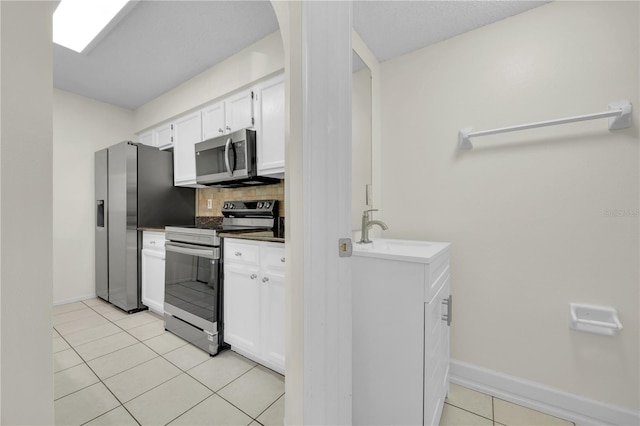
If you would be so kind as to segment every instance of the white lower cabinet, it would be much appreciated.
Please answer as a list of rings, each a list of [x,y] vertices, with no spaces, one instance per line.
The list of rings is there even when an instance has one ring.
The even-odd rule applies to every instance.
[[[391,260],[353,255],[352,260],[353,340],[353,390],[352,397],[354,425],[438,425],[448,389],[449,355],[450,284],[449,261],[449,251],[445,250],[429,263]]]
[[[223,289],[224,317],[224,340],[237,352],[284,375],[285,364],[284,323],[284,244],[225,238],[224,243],[224,285]]]
[[[143,234],[143,247],[141,251],[141,299],[143,304],[147,306],[150,310],[160,315],[164,315],[164,298],[165,276],[165,250],[164,248],[165,236],[164,232],[157,232],[145,231]]]

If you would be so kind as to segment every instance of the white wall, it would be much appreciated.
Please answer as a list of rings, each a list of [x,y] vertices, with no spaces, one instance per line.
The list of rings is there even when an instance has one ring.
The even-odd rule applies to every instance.
[[[283,47],[280,32],[276,31],[220,63],[135,110],[135,132],[139,132],[197,107],[283,69],[284,65]]]
[[[0,295],[1,350],[0,355],[1,424],[53,424],[53,380],[51,343],[52,321],[52,193],[51,189],[52,167],[52,35],[51,20],[54,2],[15,2],[1,1],[0,6],[0,150],[2,154],[0,168],[0,244],[1,248]]]
[[[638,410],[639,398],[639,186],[639,2],[554,2],[382,64],[383,219],[389,226],[388,237],[452,241],[452,289],[455,310],[452,328],[452,358],[616,405]],[[626,98],[634,104],[633,128],[609,133],[606,119],[476,139],[474,151],[462,152],[456,149],[458,129],[469,126],[479,130],[602,111],[609,102]],[[618,337],[605,337],[568,330],[568,302],[608,305],[617,308],[625,328]],[[608,209],[617,209],[623,216],[608,216]]]
[[[53,236],[54,240],[53,297],[54,303],[62,303],[95,296],[94,243],[95,222],[94,177],[94,152],[124,140],[134,140],[133,115],[132,111],[56,89],[53,98],[53,141]],[[37,192],[30,201],[39,202]]]

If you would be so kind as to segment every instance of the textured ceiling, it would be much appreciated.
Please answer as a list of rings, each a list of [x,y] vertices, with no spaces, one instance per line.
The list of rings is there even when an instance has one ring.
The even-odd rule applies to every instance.
[[[127,108],[134,109],[227,58],[278,29],[277,19],[269,1],[140,1],[86,56],[54,44],[54,87]]]
[[[54,44],[54,87],[101,101],[132,109],[142,105],[227,58],[278,29],[278,24],[270,1],[140,1],[86,54],[79,54]],[[355,1],[353,7],[354,27],[378,59],[384,61],[527,10],[545,3],[537,1]]]

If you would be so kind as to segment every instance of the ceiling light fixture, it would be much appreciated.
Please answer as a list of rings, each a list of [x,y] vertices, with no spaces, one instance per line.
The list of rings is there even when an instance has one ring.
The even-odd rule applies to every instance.
[[[130,0],[62,0],[53,15],[53,42],[80,53],[90,44],[124,7]]]

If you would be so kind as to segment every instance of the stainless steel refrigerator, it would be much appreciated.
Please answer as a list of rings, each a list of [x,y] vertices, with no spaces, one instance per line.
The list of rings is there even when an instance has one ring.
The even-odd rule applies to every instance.
[[[96,210],[95,247],[96,295],[129,313],[145,308],[141,302],[140,257],[142,237],[141,227],[163,227],[167,225],[192,225],[195,219],[195,189],[173,187],[173,154],[168,151],[161,151],[156,148],[130,142],[122,142],[95,153],[95,188]]]

